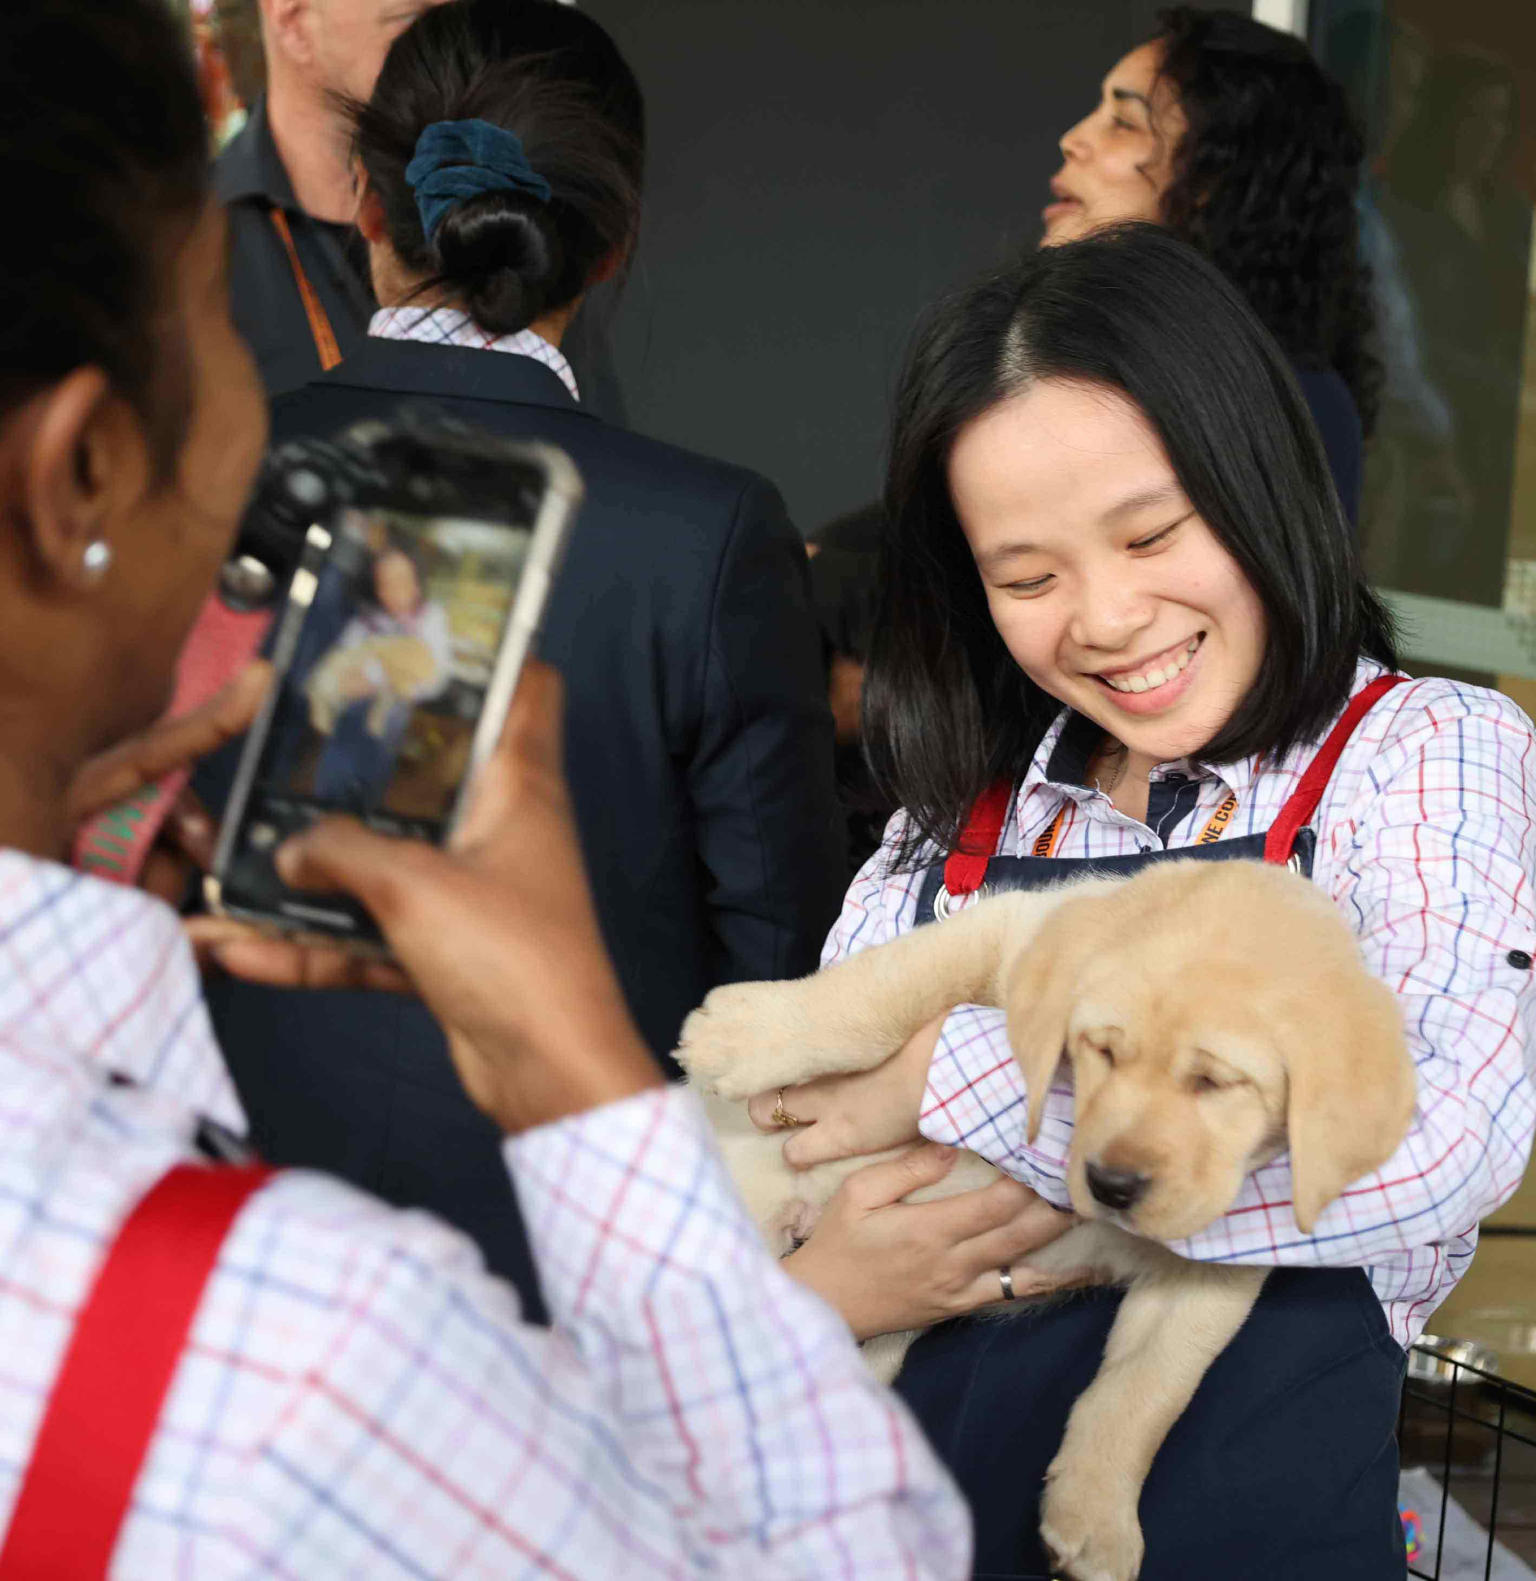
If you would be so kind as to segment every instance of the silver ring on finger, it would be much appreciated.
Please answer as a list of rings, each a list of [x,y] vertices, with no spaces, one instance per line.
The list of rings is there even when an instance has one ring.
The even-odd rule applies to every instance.
[[[1010,1268],[1005,1266],[999,1270],[1002,1300],[1011,1302],[1017,1299]]]

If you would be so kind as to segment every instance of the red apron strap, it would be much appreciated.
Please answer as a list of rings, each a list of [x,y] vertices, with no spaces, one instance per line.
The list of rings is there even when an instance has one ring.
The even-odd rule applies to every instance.
[[[1385,693],[1410,678],[1399,675],[1382,675],[1355,695],[1304,773],[1296,789],[1284,805],[1266,837],[1264,859],[1268,863],[1283,865],[1289,862],[1297,834],[1307,825],[1325,790],[1340,756],[1364,716]]]
[[[199,1302],[230,1226],[248,1197],[271,1177],[269,1168],[212,1168],[183,1163],[166,1172],[132,1211],[110,1249],[77,1321],[44,1413],[0,1555],[0,1581],[101,1581],[107,1573],[123,1519]]]
[[[947,859],[944,866],[944,886],[951,898],[974,893],[983,883],[988,863],[996,850],[1012,797],[1012,784],[1005,780],[996,782],[985,791],[972,806],[956,849]]]

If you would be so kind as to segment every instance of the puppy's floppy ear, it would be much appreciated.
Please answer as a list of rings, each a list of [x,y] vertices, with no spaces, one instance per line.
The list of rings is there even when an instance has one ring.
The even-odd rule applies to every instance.
[[[1406,1046],[1400,1007],[1390,989],[1361,970],[1337,973],[1314,981],[1305,1013],[1272,1024],[1288,1074],[1287,1128],[1292,1169],[1295,1219],[1302,1232],[1310,1234],[1322,1210],[1353,1181],[1383,1166],[1407,1134],[1417,1101],[1417,1076]]]
[[[1088,963],[1102,948],[1112,907],[1109,896],[1091,896],[1065,902],[1047,918],[1014,965],[1006,982],[1005,1003],[1010,1041],[1024,1077],[1028,1099],[1027,1139],[1032,1143],[1037,1138],[1043,1117],[1045,1099],[1065,1049],[1070,1014],[1078,998],[1079,980]]]

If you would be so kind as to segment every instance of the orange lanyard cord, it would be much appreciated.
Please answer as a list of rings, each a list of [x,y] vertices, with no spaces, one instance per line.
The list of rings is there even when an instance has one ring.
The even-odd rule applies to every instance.
[[[286,250],[308,321],[322,370],[330,371],[343,360],[332,326],[318,295],[303,268],[287,217],[281,209],[275,207],[270,210],[272,223]]]
[[[1236,795],[1230,792],[1218,806],[1194,843],[1198,845],[1207,845],[1219,840],[1229,826],[1237,805]],[[1068,804],[1064,804],[1051,823],[1036,839],[1031,850],[1032,857],[1047,858],[1052,856],[1064,822]]]

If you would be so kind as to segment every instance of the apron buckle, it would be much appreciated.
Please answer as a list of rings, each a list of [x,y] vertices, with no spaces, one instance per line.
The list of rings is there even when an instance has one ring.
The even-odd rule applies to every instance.
[[[942,922],[951,916],[965,899],[966,895],[952,896],[947,887],[941,884],[933,900],[932,909],[935,920]],[[992,886],[983,883],[973,892],[974,898],[978,901],[988,898],[992,892]]]

